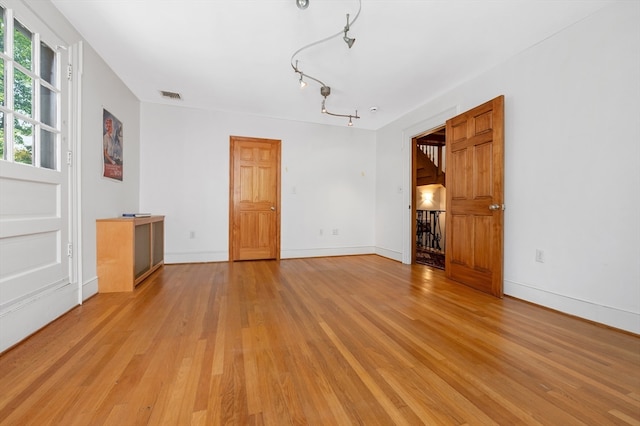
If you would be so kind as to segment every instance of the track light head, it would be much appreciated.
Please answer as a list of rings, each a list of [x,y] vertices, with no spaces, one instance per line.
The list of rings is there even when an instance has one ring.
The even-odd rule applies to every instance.
[[[347,37],[346,32],[345,30],[345,35],[343,38],[344,42],[345,41],[349,48],[351,48],[353,45],[355,41],[355,38],[351,38]]]
[[[309,5],[309,0],[296,0],[296,4],[298,8],[302,10],[306,9]]]
[[[299,80],[300,88],[302,89],[306,87],[307,85],[307,84],[303,79],[302,75],[301,75]]]
[[[354,38],[350,38],[347,34],[350,29],[349,16],[349,14],[346,15],[347,22],[346,26],[344,28],[344,34],[343,39],[347,44],[349,48],[351,48],[356,40]]]

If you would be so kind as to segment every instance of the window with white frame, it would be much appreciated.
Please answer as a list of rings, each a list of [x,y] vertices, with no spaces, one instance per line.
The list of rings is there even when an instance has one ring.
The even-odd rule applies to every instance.
[[[3,87],[0,91],[0,160],[56,170],[60,168],[60,123],[59,117],[60,91],[58,77],[58,53],[42,39],[39,33],[33,32],[13,16],[12,9],[0,7],[0,83]]]

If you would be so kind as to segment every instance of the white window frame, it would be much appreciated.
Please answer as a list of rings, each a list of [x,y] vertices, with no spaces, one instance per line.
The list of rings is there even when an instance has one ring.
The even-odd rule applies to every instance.
[[[5,52],[0,51],[0,58],[4,59],[5,89],[5,105],[0,107],[4,115],[5,129],[4,156],[0,161],[15,162],[14,118],[28,122],[33,126],[32,135],[32,161],[31,166],[42,167],[41,152],[41,131],[45,130],[55,135],[55,170],[60,171],[63,166],[62,155],[62,136],[61,85],[63,77],[61,64],[63,56],[60,47],[64,45],[56,36],[46,30],[38,32],[33,30],[37,25],[36,19],[25,14],[18,13],[8,5],[0,2],[5,11],[4,21],[5,29]],[[29,117],[14,110],[14,83],[15,69],[17,69],[32,79],[32,116]],[[14,25],[15,19],[32,33],[32,69],[27,69],[14,60]],[[56,94],[56,106],[55,127],[43,123],[41,119],[41,89],[42,85]],[[54,51],[55,59],[55,85],[50,84],[40,76],[41,40]]]

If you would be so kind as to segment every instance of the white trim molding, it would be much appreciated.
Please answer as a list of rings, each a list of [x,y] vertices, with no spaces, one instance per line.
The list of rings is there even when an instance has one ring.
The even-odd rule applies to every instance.
[[[505,280],[504,283],[504,294],[516,298],[523,300],[568,314],[636,334],[640,334],[640,314],[635,312],[630,312],[614,307],[606,306],[589,301],[555,293],[524,284]]]

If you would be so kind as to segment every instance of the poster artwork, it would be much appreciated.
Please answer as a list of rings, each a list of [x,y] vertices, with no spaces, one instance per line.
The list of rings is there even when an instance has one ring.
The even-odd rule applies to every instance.
[[[118,119],[105,109],[103,109],[103,176],[109,178],[121,181],[123,180],[123,158],[122,154],[123,140],[123,134],[122,123]]]

